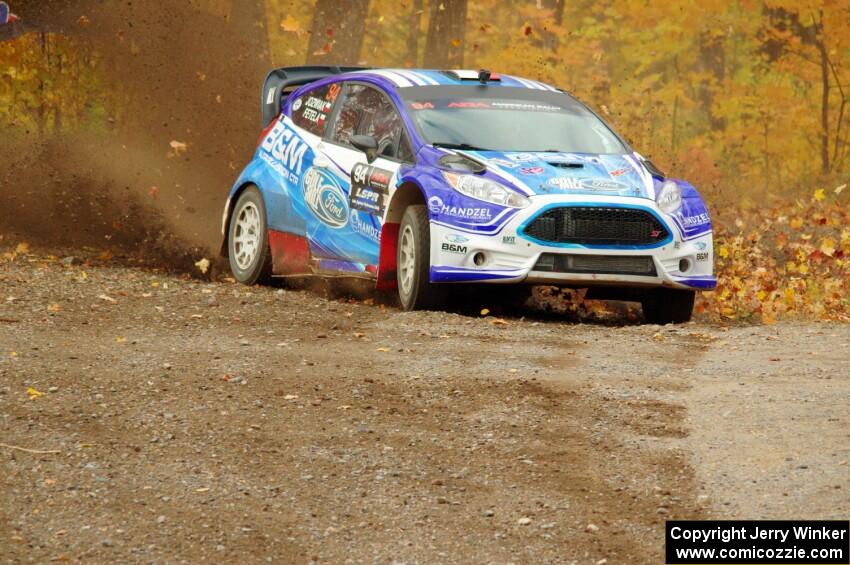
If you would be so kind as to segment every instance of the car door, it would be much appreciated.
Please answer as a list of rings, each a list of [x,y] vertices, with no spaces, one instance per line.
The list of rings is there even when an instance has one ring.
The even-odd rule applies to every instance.
[[[321,175],[341,177],[347,213],[347,224],[336,229],[317,231],[310,245],[323,257],[349,263],[339,267],[347,270],[374,267],[378,262],[380,235],[389,193],[395,185],[397,172],[403,162],[411,162],[413,158],[404,124],[397,109],[387,95],[375,87],[364,83],[350,82],[345,85],[342,97],[326,131],[324,140],[319,145],[315,161],[326,166]],[[378,144],[378,157],[369,164],[365,154],[349,143],[354,134],[373,136]],[[309,191],[305,184],[305,194]]]

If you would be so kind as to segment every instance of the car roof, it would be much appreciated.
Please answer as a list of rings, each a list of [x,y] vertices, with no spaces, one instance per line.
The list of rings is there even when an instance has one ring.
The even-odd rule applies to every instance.
[[[444,71],[423,69],[381,69],[355,71],[337,76],[348,81],[362,75],[383,78],[389,87],[404,88],[423,86],[452,86],[475,85],[480,84],[478,79],[479,71],[461,69]],[[490,80],[485,84],[496,87],[514,87],[559,92],[558,88],[541,82],[505,74],[491,73]]]

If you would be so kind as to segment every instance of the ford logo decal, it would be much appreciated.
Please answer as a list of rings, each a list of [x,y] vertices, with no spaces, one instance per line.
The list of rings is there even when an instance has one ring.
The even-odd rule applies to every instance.
[[[303,187],[305,202],[316,217],[323,223],[334,229],[340,229],[348,223],[349,208],[346,196],[335,177],[328,172],[312,167],[306,171],[303,181]]]

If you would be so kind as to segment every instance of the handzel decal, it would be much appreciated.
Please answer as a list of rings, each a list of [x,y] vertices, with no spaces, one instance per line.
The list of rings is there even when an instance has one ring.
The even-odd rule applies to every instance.
[[[350,220],[349,225],[354,232],[364,236],[376,242],[380,242],[381,227],[374,225],[370,216],[363,217],[357,209],[352,209],[350,215]]]
[[[384,213],[392,172],[362,163],[354,164],[351,173],[351,181],[350,202],[352,208],[380,216]]]
[[[297,184],[301,178],[304,156],[309,147],[284,123],[282,117],[273,127],[262,143],[260,157],[276,171],[293,184]]]
[[[305,202],[316,217],[323,223],[334,229],[339,229],[347,225],[349,209],[347,200],[336,179],[328,172],[315,168],[311,168],[306,171],[303,181],[303,186]]]
[[[710,223],[710,216],[706,213],[696,214],[698,215],[688,216],[682,216],[682,225],[687,228],[692,227],[697,227],[706,224]]]
[[[439,196],[432,196],[428,201],[428,206],[431,213],[437,215],[443,215],[456,218],[469,219],[487,220],[491,219],[491,212],[488,208],[476,207],[448,206],[444,202]]]

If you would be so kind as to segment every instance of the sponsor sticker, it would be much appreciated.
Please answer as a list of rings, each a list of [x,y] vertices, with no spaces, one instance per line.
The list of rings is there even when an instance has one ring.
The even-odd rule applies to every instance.
[[[356,233],[362,235],[375,242],[380,242],[381,226],[375,225],[375,221],[373,217],[369,215],[364,215],[356,209],[352,209],[350,213],[349,224],[352,230]]]
[[[386,204],[392,172],[362,163],[354,164],[351,173],[351,181],[350,202],[352,208],[378,215],[383,216]]]
[[[582,179],[571,177],[556,177],[548,180],[548,184],[563,190],[577,190],[600,191],[625,191],[629,188],[626,184],[616,181],[598,178],[586,178]]]
[[[492,218],[490,209],[481,207],[474,207],[452,206],[446,205],[442,199],[438,196],[432,196],[428,201],[428,206],[431,213],[437,215],[441,215],[464,219],[488,220]]]
[[[520,169],[520,173],[524,175],[538,175],[544,173],[544,167],[524,167]]]
[[[699,242],[695,242],[694,245],[698,250],[705,250],[707,246],[706,242],[700,241]]]
[[[629,188],[626,184],[616,181],[597,178],[592,179],[582,179],[581,183],[581,187],[587,190],[610,191],[617,191],[626,190]]]
[[[514,154],[510,154],[506,155],[508,159],[518,162],[522,162],[533,161],[537,159],[535,155],[531,153],[518,153]]]
[[[292,111],[296,111],[300,109],[302,105],[302,100],[303,99],[299,98],[293,102],[292,107]]]
[[[704,225],[710,223],[710,216],[706,213],[696,214],[698,215],[688,216],[682,216],[682,223],[684,227],[696,227]]]
[[[708,261],[709,259],[710,254],[707,252],[698,252],[696,255],[696,259],[699,263],[700,262]]]
[[[465,243],[469,241],[469,238],[460,234],[445,234],[444,239],[449,242],[458,244]]]
[[[581,188],[581,180],[577,178],[569,177],[557,177],[549,179],[548,184],[563,190],[577,190]]]
[[[516,241],[516,237],[514,236],[503,236],[502,239],[502,243],[508,245],[515,245]]]
[[[628,169],[621,168],[610,172],[611,177],[617,177],[627,173]]]
[[[303,186],[305,201],[312,212],[321,222],[334,229],[340,229],[348,223],[349,206],[344,193],[335,177],[326,171],[312,167],[304,173]]]
[[[492,158],[487,160],[487,163],[490,164],[501,167],[506,168],[512,169],[517,167],[519,165],[515,162],[506,159],[496,158]]]
[[[282,117],[277,121],[261,144],[262,154],[259,156],[277,172],[294,184],[298,183],[301,179],[304,156],[308,148],[307,144],[291,129],[286,125]]]
[[[441,247],[442,251],[457,254],[465,254],[468,252],[468,248],[466,246],[457,244],[449,243],[442,243]]]

